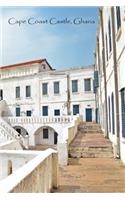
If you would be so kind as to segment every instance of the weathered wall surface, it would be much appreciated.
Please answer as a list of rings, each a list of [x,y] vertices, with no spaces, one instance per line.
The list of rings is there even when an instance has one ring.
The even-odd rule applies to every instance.
[[[31,153],[32,159],[28,161],[30,162],[25,163],[19,168],[9,176],[1,181],[0,182],[0,193],[9,193],[7,192],[14,193],[42,193],[51,192],[52,188],[57,188],[58,186],[58,157],[57,152],[51,149],[47,150],[43,152],[35,152],[37,151],[28,152],[29,156]],[[23,157],[23,153],[21,153],[22,155]],[[14,153],[13,156],[14,158]]]

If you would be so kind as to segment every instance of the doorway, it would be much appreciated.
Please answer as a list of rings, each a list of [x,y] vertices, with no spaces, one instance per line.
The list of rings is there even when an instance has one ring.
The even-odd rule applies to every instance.
[[[57,144],[57,141],[58,135],[55,131],[54,133],[54,144]]]
[[[86,122],[92,122],[92,109],[90,108],[86,108]]]

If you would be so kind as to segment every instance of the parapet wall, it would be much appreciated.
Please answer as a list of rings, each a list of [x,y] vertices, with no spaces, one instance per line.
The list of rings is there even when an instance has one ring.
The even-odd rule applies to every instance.
[[[25,164],[10,175],[6,178],[0,181],[0,193],[42,193],[51,192],[52,188],[57,188],[58,186],[58,159],[57,152],[51,149],[47,149],[47,150],[39,152],[37,151],[25,151],[24,155],[25,154],[30,154],[35,157],[33,158],[29,161],[29,162]],[[21,151],[18,156],[19,157],[21,153],[21,157],[23,154]],[[10,153],[6,151],[3,153]],[[2,153],[1,149],[0,154]],[[16,153],[17,155],[17,150]]]
[[[0,150],[6,150],[4,149],[9,150],[22,150],[23,149],[19,142],[16,140],[11,140],[0,144]]]

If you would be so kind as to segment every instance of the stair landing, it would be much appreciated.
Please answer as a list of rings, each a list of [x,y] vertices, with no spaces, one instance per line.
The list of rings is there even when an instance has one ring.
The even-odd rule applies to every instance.
[[[57,190],[53,190],[53,192],[60,193],[96,193],[94,192],[99,193],[117,192],[117,193],[121,192],[125,192],[125,167],[120,160],[111,158],[82,158],[78,159],[74,158],[74,165],[70,165],[60,168],[59,179],[59,187]]]

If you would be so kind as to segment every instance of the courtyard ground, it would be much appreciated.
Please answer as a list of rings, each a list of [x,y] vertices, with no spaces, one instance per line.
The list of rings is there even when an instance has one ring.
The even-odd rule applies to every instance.
[[[121,192],[125,192],[125,167],[122,162],[118,159],[110,158],[82,158],[78,159],[74,158],[75,159],[70,158],[72,159],[72,164],[64,167],[61,167],[59,173],[60,171],[59,178],[59,188],[52,192],[67,193],[78,193],[85,192],[83,193],[89,192],[100,193],[117,192],[117,193]]]

